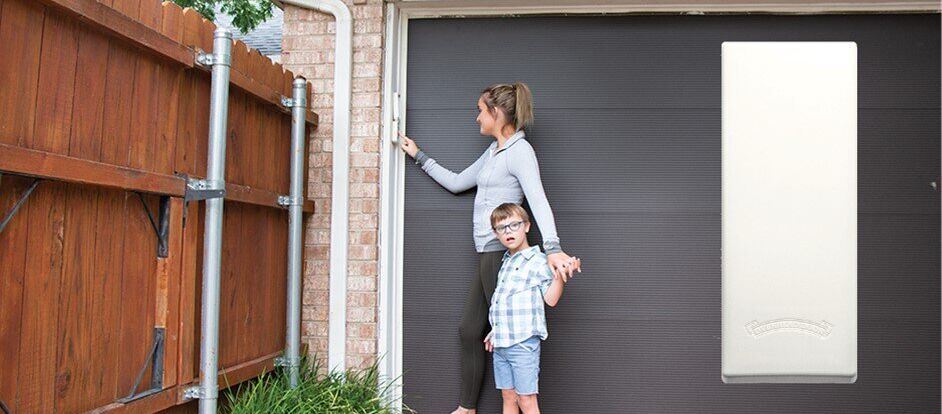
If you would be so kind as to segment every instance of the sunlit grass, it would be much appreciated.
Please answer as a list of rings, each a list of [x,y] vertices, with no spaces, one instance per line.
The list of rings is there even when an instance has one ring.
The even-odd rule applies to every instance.
[[[315,359],[305,358],[301,364],[298,387],[293,389],[288,386],[287,369],[278,369],[235,387],[225,394],[225,402],[222,406],[222,412],[232,414],[265,413],[315,413],[384,414],[397,412],[381,397],[393,386],[392,381],[380,380],[377,363],[363,369],[349,369],[345,372],[320,373],[320,364]],[[408,408],[403,407],[403,412],[412,412]]]

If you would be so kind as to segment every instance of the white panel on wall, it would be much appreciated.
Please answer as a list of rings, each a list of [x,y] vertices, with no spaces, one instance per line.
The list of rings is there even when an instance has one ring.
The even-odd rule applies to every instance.
[[[857,370],[857,52],[854,42],[723,42],[722,51],[722,380],[727,383],[855,383]]]

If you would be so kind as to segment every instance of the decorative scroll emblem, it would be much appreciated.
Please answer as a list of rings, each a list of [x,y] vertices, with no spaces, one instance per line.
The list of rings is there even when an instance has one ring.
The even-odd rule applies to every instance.
[[[760,322],[753,320],[745,325],[746,331],[755,338],[771,333],[788,331],[805,333],[823,338],[826,338],[831,332],[831,330],[834,325],[824,320],[818,321],[814,321],[796,318],[781,318]]]

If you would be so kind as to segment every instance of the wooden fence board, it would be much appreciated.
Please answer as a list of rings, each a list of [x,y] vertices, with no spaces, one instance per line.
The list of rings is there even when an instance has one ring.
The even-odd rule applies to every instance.
[[[97,250],[110,253],[98,255],[96,266],[100,284],[104,286],[100,311],[102,330],[98,351],[94,352],[93,362],[99,366],[104,367],[97,378],[97,384],[114,399],[120,397],[116,391],[118,378],[116,355],[122,354],[121,343],[120,319],[123,312],[120,305],[121,300],[123,273],[123,254],[115,254],[125,251],[124,243],[126,235],[125,227],[128,192],[115,190],[103,190],[98,212],[99,222],[96,242]]]
[[[191,8],[187,8],[183,10],[183,42],[182,44],[193,49],[210,50],[211,44],[208,46],[202,43],[202,33],[203,28],[201,15],[195,10]]]
[[[127,109],[131,107],[136,73],[137,57],[131,49],[115,40],[111,40],[110,46],[105,88],[105,110],[103,116],[103,135],[100,160],[105,163],[122,166],[128,166],[129,139],[131,132],[131,112]]]
[[[287,279],[287,266],[285,260],[279,260],[277,256],[265,255],[259,261],[261,269],[258,273],[260,283],[264,286],[270,286],[270,291],[256,309],[262,317],[257,323],[264,328],[260,336],[268,340],[267,344],[260,343],[257,354],[272,352],[277,349],[283,349],[285,337],[285,318],[276,312],[264,311],[268,309],[286,309]],[[266,225],[261,226],[259,240],[269,246],[287,248],[287,240],[279,240],[280,237],[287,237],[287,212],[267,209],[261,212],[266,218]],[[279,227],[273,227],[273,223],[286,223]]]
[[[172,65],[160,64],[158,68],[158,90],[159,94],[157,104],[158,118],[154,152],[155,160],[155,171],[165,174],[173,174],[175,170],[175,157],[177,141],[177,125],[179,121],[179,104],[181,89],[181,84],[184,74],[183,69]]]
[[[30,2],[11,0],[3,3],[1,12],[4,17],[0,27],[0,52],[4,58],[0,60],[0,79],[4,80],[3,88],[4,93],[0,94],[0,143],[23,145],[33,134],[36,107],[37,85],[39,74],[40,51],[42,40],[42,31],[35,28],[44,26],[45,8]]]
[[[181,78],[180,92],[178,96],[178,113],[177,117],[174,168],[178,173],[195,175],[196,165],[195,158],[195,150],[197,142],[196,117],[197,96],[195,75],[191,72],[184,72]]]
[[[228,241],[230,246],[229,250],[232,254],[232,281],[236,281],[242,286],[232,286],[233,301],[228,310],[231,311],[230,320],[234,321],[233,330],[226,336],[233,359],[224,367],[229,367],[244,361],[247,355],[255,356],[248,347],[252,332],[251,327],[253,316],[250,306],[251,301],[256,298],[259,292],[253,283],[254,263],[258,259],[257,252],[252,253],[245,247],[250,244],[257,245],[257,243],[249,240],[256,240],[255,227],[256,221],[252,211],[255,206],[248,204],[239,204],[239,216],[237,216],[238,232],[224,237],[224,241]]]
[[[192,149],[192,158],[194,165],[193,175],[204,177],[206,176],[206,166],[208,154],[209,103],[211,89],[209,83],[199,79],[196,83],[195,94],[197,103],[195,113],[195,129],[196,133]]]
[[[26,268],[26,249],[22,248],[27,243],[29,206],[24,205],[20,211],[0,234],[0,270],[0,291],[3,297],[0,301],[0,326],[6,327],[0,330],[0,348],[5,352],[0,352],[0,366],[5,367],[3,375],[0,375],[0,400],[4,401],[13,412],[19,412],[17,405],[18,365],[17,361],[19,356],[21,330],[12,327],[19,327],[22,316],[23,296]],[[0,214],[7,214],[33,180],[21,177],[5,176],[0,179]]]
[[[227,183],[233,183],[242,185],[246,185],[243,172],[245,151],[249,151],[252,149],[247,147],[245,130],[244,125],[246,121],[245,114],[246,110],[246,99],[245,94],[239,91],[230,91],[229,110],[227,121],[226,162],[225,174]]]
[[[131,102],[131,134],[128,166],[137,169],[150,170],[154,168],[154,161],[155,143],[158,119],[158,83],[157,62],[149,56],[139,56],[132,101]]]
[[[170,209],[168,245],[169,257],[157,260],[163,263],[163,268],[167,275],[168,282],[167,293],[166,341],[164,375],[163,384],[165,388],[177,385],[179,362],[176,356],[179,351],[180,326],[181,314],[179,310],[181,303],[181,298],[183,262],[183,249],[184,235],[183,220],[185,204],[181,198],[170,198]]]
[[[154,313],[156,294],[156,268],[154,264],[156,256],[156,237],[143,206],[136,195],[130,195],[131,199],[127,200],[126,232],[125,241],[121,303],[122,315],[118,330],[121,334],[121,341],[118,370],[119,376],[117,396],[125,396],[129,394],[139,371],[146,361],[146,357],[153,343]],[[138,392],[149,388],[150,378],[150,370],[145,370]],[[152,212],[157,210],[156,196],[143,196]]]
[[[113,0],[113,8],[131,19],[140,23],[140,0]]]
[[[139,21],[152,30],[158,30],[161,26],[161,21],[163,16],[163,12],[161,3],[156,1],[141,1],[139,8]]]
[[[87,28],[79,27],[79,35],[74,100],[77,104],[73,108],[71,135],[69,142],[69,155],[90,160],[101,161],[102,130],[103,119],[105,104],[105,89],[104,84],[106,80],[109,54],[109,41],[106,37]]]
[[[62,262],[64,226],[64,201],[66,184],[49,182],[40,184],[31,196],[28,208],[28,223],[29,233],[26,245],[27,268],[30,276],[25,278],[23,306],[21,328],[21,339],[18,358],[19,412],[53,412],[57,387],[56,368],[57,338],[56,331],[59,314],[58,304]]]
[[[184,206],[188,218],[184,221],[182,246],[180,283],[181,289],[179,311],[179,351],[176,358],[178,367],[177,384],[186,384],[194,380],[195,364],[194,356],[197,352],[195,345],[199,334],[195,331],[197,314],[197,276],[199,272],[199,225],[201,218],[200,205],[194,202]]]
[[[183,39],[183,11],[177,4],[171,1],[163,1],[162,6],[163,19],[161,25],[160,32],[172,40],[177,43],[181,43]]]
[[[58,301],[61,314],[58,321],[54,337],[58,340],[56,360],[56,390],[55,407],[57,412],[78,412],[93,408],[99,404],[109,402],[110,393],[102,394],[102,389],[91,382],[93,371],[100,367],[89,365],[89,359],[100,350],[95,346],[95,339],[100,335],[101,321],[95,312],[104,286],[99,283],[94,267],[96,251],[95,243],[95,230],[97,226],[98,189],[94,188],[70,185],[66,191],[65,201],[65,214],[62,275]]]
[[[241,233],[232,241],[238,240],[241,245],[237,247],[239,259],[236,264],[241,267],[238,272],[245,287],[244,289],[236,289],[237,301],[233,307],[238,313],[237,319],[240,323],[237,329],[243,334],[230,335],[230,340],[235,346],[235,352],[242,362],[247,355],[254,356],[258,355],[254,346],[257,342],[252,333],[255,327],[260,327],[256,321],[260,316],[255,311],[254,306],[264,300],[264,295],[259,295],[259,292],[264,292],[264,286],[260,286],[257,282],[259,276],[257,272],[260,255],[250,253],[244,248],[248,240],[257,240],[250,244],[256,244],[259,236],[258,229],[257,210],[262,208],[254,205],[242,204]]]
[[[276,182],[271,179],[272,174],[288,174],[288,171],[272,171],[277,167],[276,158],[286,152],[287,148],[282,146],[276,130],[271,128],[273,118],[285,116],[261,102],[255,101],[250,119],[246,126],[249,132],[249,146],[255,148],[272,148],[268,151],[251,151],[245,162],[250,171],[252,178],[249,185],[264,189],[282,195],[288,195],[285,191],[277,186]]]
[[[239,168],[242,172],[243,183],[248,186],[263,189],[277,193],[277,189],[266,180],[267,172],[274,165],[261,163],[265,153],[271,154],[279,151],[279,148],[270,141],[266,143],[264,139],[264,133],[258,127],[264,124],[268,114],[271,110],[265,105],[253,100],[246,102],[247,109],[243,128],[245,139],[245,148]],[[270,145],[272,151],[253,151],[252,148],[263,148]]]
[[[29,147],[65,155],[68,150],[68,141],[71,124],[77,50],[77,29],[74,21],[55,13],[47,13],[43,29],[43,37],[38,88],[38,99],[35,131]]]

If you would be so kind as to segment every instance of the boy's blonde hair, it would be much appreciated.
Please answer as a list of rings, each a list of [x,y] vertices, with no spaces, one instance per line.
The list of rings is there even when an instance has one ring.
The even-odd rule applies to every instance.
[[[513,203],[503,203],[494,209],[490,216],[492,229],[496,226],[496,224],[515,215],[520,217],[525,223],[529,221],[529,215],[520,205]]]

